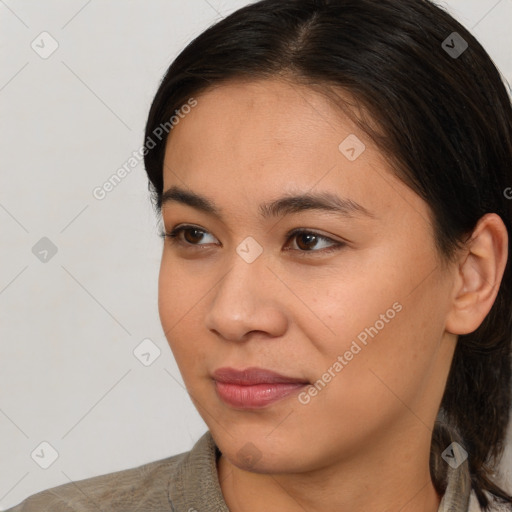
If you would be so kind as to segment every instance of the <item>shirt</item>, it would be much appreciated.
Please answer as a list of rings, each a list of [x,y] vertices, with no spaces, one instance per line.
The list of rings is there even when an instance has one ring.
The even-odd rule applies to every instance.
[[[192,450],[132,468],[64,484],[32,495],[6,512],[155,512],[230,512],[223,497],[217,474],[217,460],[221,453],[215,443],[209,430],[195,444]],[[467,460],[456,469],[449,467],[446,491],[442,499],[438,512],[481,512],[475,496],[471,490]]]

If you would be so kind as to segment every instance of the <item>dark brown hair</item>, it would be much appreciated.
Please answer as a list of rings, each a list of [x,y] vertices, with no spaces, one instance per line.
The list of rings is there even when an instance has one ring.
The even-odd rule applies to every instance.
[[[167,71],[154,98],[147,123],[145,164],[154,206],[160,213],[163,188],[163,165],[166,139],[172,127],[169,121],[195,95],[229,80],[283,78],[312,87],[334,100],[339,89],[355,101],[350,105],[338,98],[338,105],[371,137],[393,165],[397,176],[428,203],[432,213],[435,241],[443,261],[450,261],[486,212],[499,214],[511,235],[512,205],[505,191],[512,186],[512,106],[505,86],[495,64],[476,39],[441,7],[428,0],[262,0],[238,10],[197,36],[177,57]],[[492,309],[476,331],[459,337],[448,380],[433,433],[430,466],[433,483],[439,494],[445,493],[448,467],[440,455],[453,440],[459,442],[469,454],[466,465],[471,484],[482,507],[487,509],[490,497],[512,504],[512,497],[493,480],[493,471],[502,456],[511,400],[512,279],[510,257]],[[368,111],[372,122],[352,113]]]

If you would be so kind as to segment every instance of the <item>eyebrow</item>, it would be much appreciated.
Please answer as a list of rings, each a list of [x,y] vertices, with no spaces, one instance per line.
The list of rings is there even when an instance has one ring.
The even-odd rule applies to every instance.
[[[259,205],[259,211],[262,218],[278,217],[309,210],[318,210],[332,212],[345,217],[360,216],[375,218],[375,215],[360,204],[348,198],[343,198],[328,192],[320,192],[284,196],[275,200]],[[223,220],[222,211],[213,201],[196,193],[181,188],[177,186],[172,186],[161,196],[161,207],[174,202],[184,204]]]

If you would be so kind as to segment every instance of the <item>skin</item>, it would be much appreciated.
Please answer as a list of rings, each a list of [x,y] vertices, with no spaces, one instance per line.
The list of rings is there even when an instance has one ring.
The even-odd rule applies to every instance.
[[[443,265],[434,243],[429,206],[391,173],[389,164],[369,139],[324,97],[308,87],[277,79],[248,82],[236,81],[209,90],[196,97],[198,105],[173,129],[167,143],[164,167],[164,191],[174,185],[208,197],[222,210],[223,220],[184,204],[169,201],[161,211],[166,232],[183,223],[203,230],[203,238],[182,232],[177,245],[165,239],[159,279],[159,310],[161,321],[189,394],[223,454],[218,463],[219,480],[226,503],[232,512],[260,510],[288,512],[338,510],[437,511],[440,500],[433,487],[428,468],[431,436],[458,335],[471,332],[479,326],[495,300],[507,257],[507,231],[500,218],[492,213],[480,219],[471,242],[451,264]],[[373,325],[397,301],[403,308],[304,406],[294,394],[261,410],[240,410],[227,405],[218,397],[211,374],[218,367],[246,368],[256,366],[315,383],[351,345],[361,331]],[[263,220],[258,213],[258,205],[290,193],[329,191],[358,202],[371,212],[372,216],[339,216],[323,211],[311,210]],[[355,134],[367,147],[355,161],[349,161],[337,146],[350,134]],[[251,264],[238,255],[236,247],[249,235],[264,249]],[[305,240],[299,236],[289,239],[286,233],[295,228],[306,228],[330,239]],[[346,243],[338,251],[324,252],[338,241]],[[250,450],[253,460],[240,456]]]

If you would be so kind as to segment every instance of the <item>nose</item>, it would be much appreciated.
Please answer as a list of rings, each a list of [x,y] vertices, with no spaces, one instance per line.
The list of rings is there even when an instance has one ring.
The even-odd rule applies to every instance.
[[[285,291],[283,285],[267,266],[267,262],[261,257],[249,264],[235,253],[231,268],[220,281],[212,293],[205,320],[206,327],[223,339],[234,341],[246,341],[249,337],[249,333],[255,332],[262,333],[269,337],[275,337],[282,336],[286,331],[288,322],[283,302],[278,299]]]

